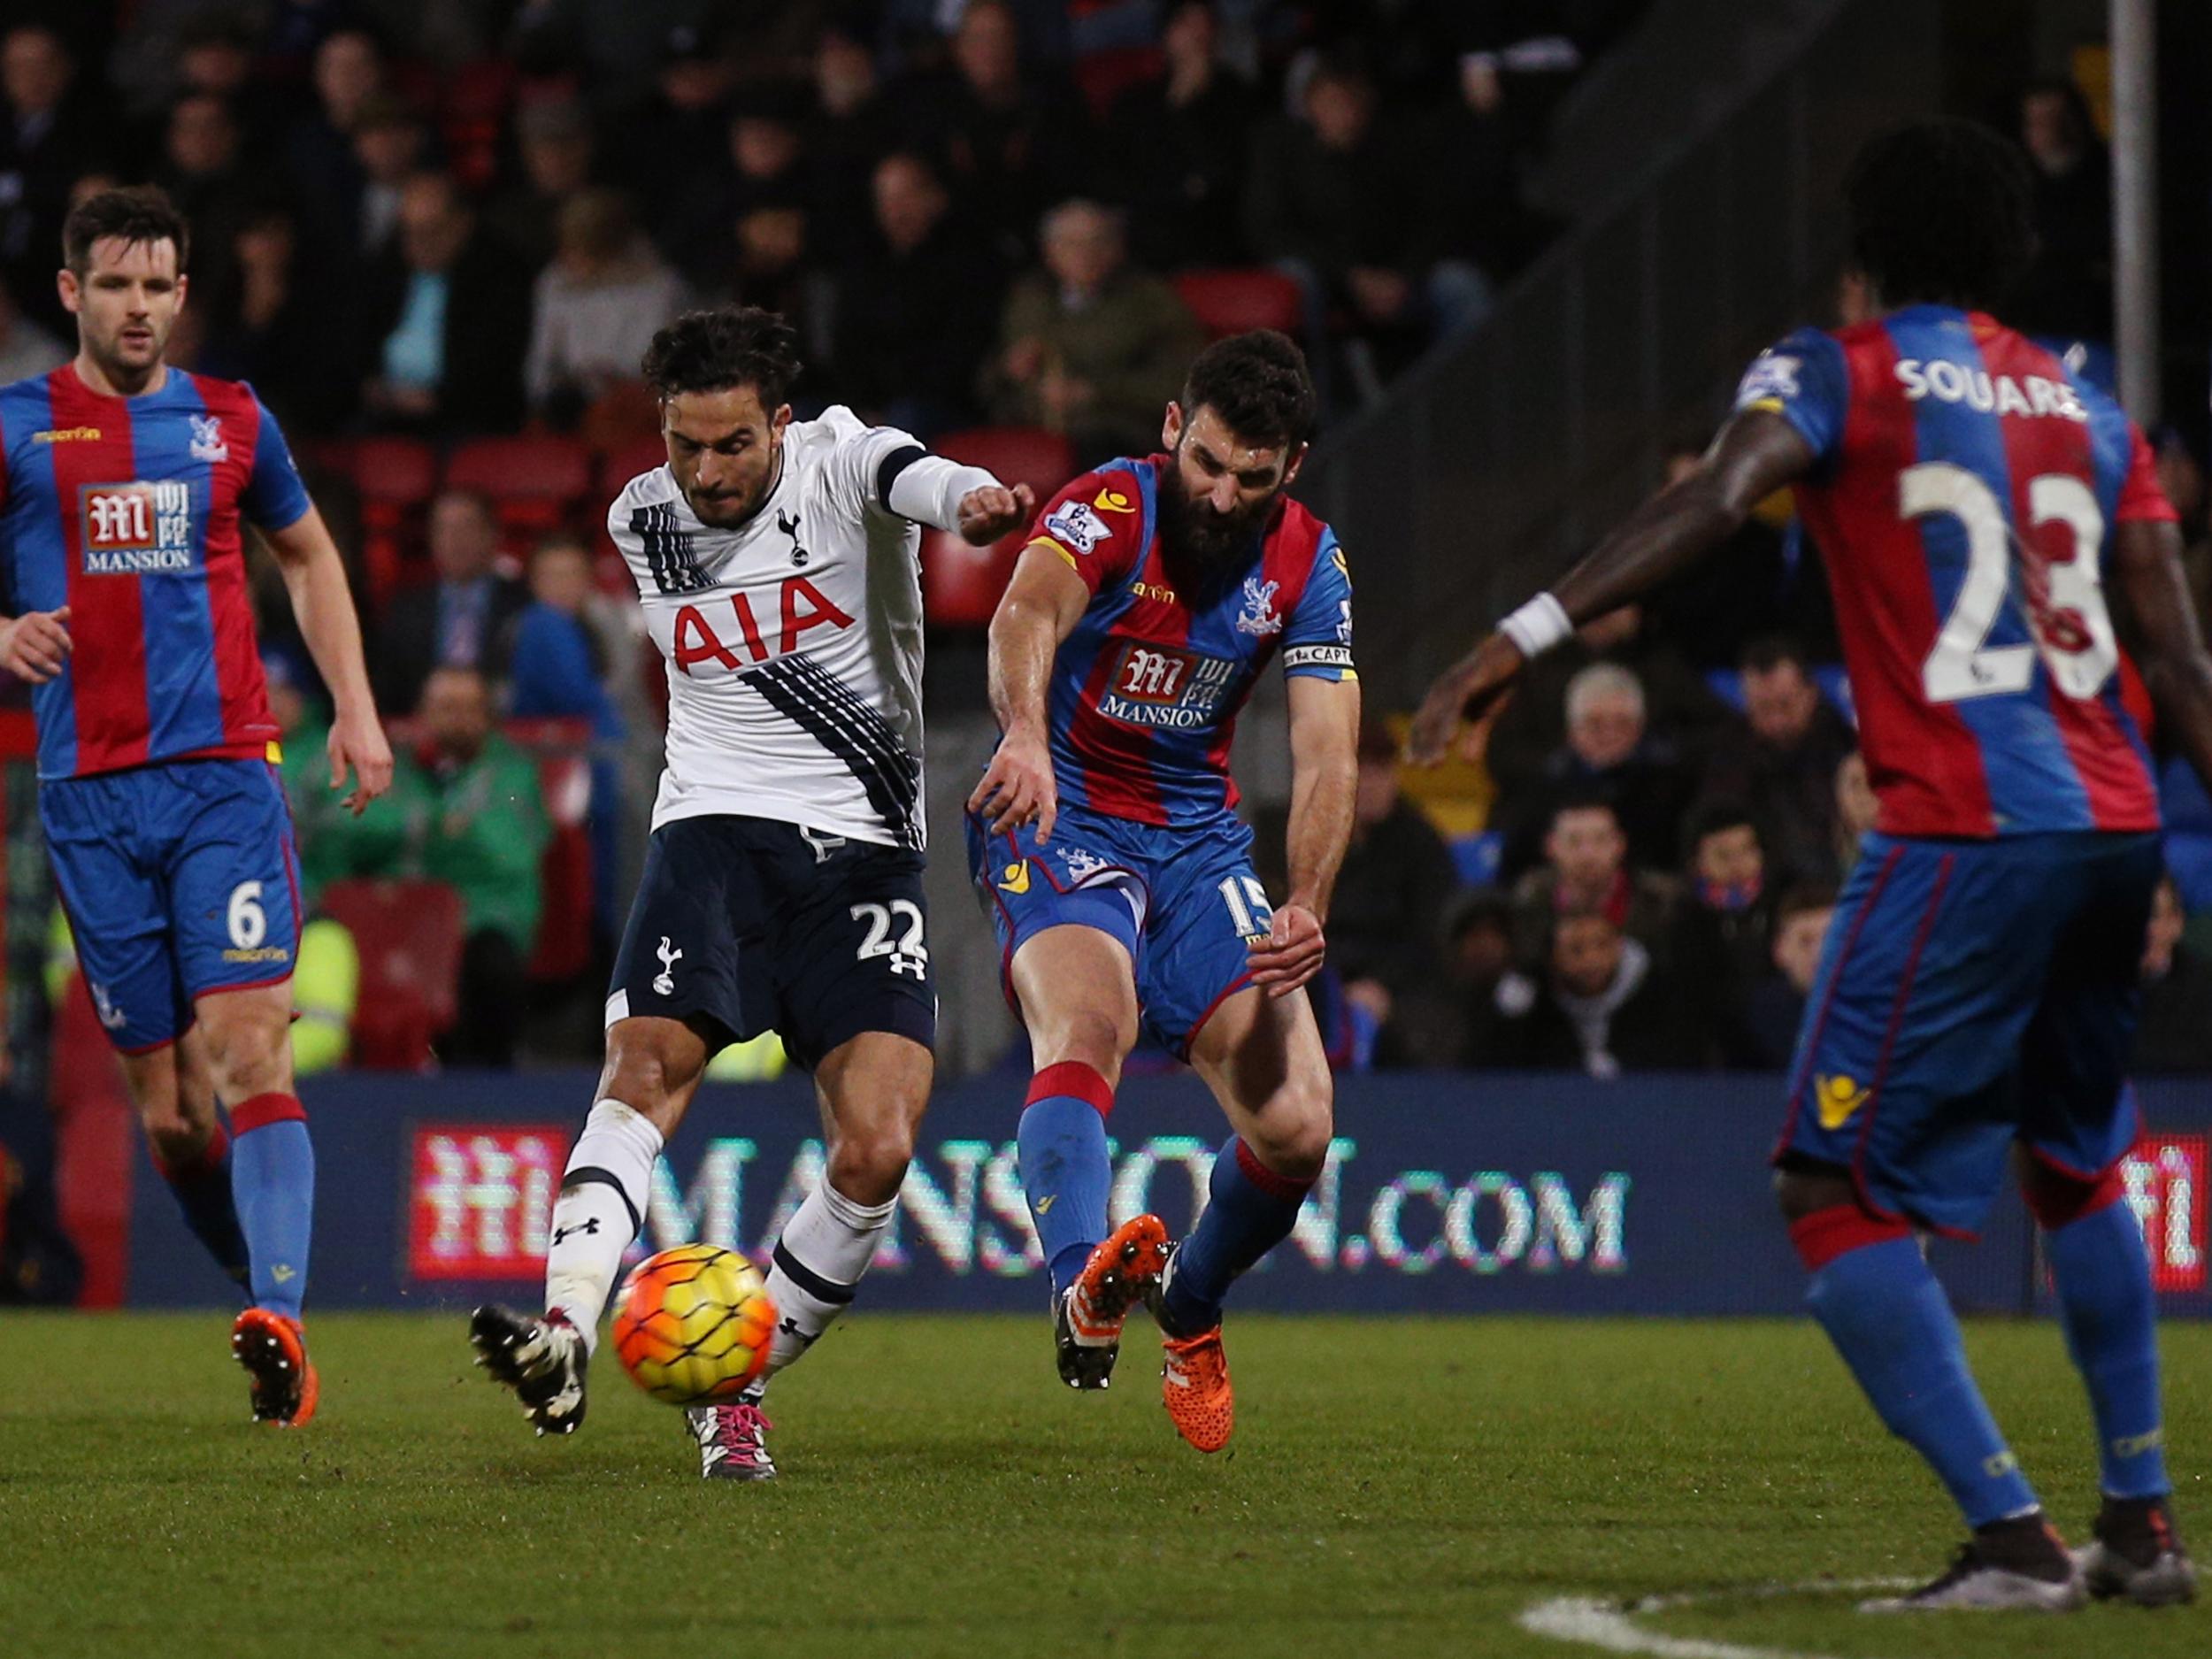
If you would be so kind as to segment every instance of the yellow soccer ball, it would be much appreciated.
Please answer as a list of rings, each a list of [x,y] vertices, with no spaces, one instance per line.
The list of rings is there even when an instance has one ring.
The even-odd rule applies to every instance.
[[[618,1293],[612,1328],[613,1347],[624,1369],[639,1386],[657,1400],[679,1407],[731,1402],[758,1377],[766,1363],[778,1315],[758,1267],[740,1253],[696,1242],[661,1251],[636,1265]]]

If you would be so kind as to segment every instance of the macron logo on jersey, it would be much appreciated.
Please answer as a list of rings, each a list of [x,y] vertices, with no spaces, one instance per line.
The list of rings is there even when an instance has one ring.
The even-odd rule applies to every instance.
[[[180,481],[84,486],[81,491],[80,511],[83,570],[87,575],[134,575],[183,572],[193,567],[189,485]]]
[[[2070,384],[2032,374],[2017,382],[2009,375],[1995,375],[1941,359],[1900,358],[1893,371],[1909,401],[1916,402],[1932,396],[1945,403],[1963,404],[1978,412],[2039,418],[2055,417],[2085,424],[2089,417]]]

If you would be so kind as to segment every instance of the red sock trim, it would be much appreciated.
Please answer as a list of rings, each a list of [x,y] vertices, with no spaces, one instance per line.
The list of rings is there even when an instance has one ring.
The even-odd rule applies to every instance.
[[[1853,1204],[1838,1204],[1814,1212],[1790,1224],[1789,1235],[1809,1271],[1816,1271],[1852,1250],[1911,1236],[1911,1229],[1902,1221],[1877,1218]]]
[[[2101,1176],[2085,1181],[2062,1173],[2046,1164],[2031,1164],[2022,1182],[2023,1197],[2039,1226],[2052,1233],[2107,1209],[2124,1197],[2124,1185],[2116,1168],[2106,1171]]]
[[[1238,1169],[1254,1185],[1270,1195],[1288,1202],[1302,1202],[1315,1184],[1313,1180],[1295,1180],[1268,1169],[1243,1140],[1240,1137],[1235,1143],[1234,1154]]]
[[[1025,1103],[1025,1107],[1048,1098],[1072,1097],[1091,1105],[1103,1118],[1110,1115],[1114,1103],[1114,1091],[1102,1074],[1086,1063],[1071,1061],[1048,1065],[1034,1074]]]
[[[288,1121],[305,1122],[307,1114],[296,1096],[289,1094],[273,1092],[253,1097],[231,1109],[230,1115],[233,1133],[240,1136],[272,1124]]]
[[[156,1153],[154,1158],[157,1168],[165,1179],[173,1186],[183,1184],[214,1173],[220,1166],[228,1151],[231,1136],[219,1119],[207,1141],[197,1153],[178,1163],[170,1163]]]

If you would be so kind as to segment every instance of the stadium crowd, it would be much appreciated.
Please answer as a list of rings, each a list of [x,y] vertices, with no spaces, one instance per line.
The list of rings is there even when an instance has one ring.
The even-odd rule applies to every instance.
[[[776,307],[801,325],[810,360],[800,413],[835,401],[930,438],[986,424],[1048,432],[1074,466],[1156,445],[1158,411],[1203,338],[1270,314],[1302,334],[1334,413],[1358,406],[1437,336],[1475,319],[1551,229],[1522,188],[1560,92],[1640,8],[1631,0],[1408,0],[1380,6],[1286,0],[780,0],[777,4],[545,0],[486,5],[296,0],[237,6],[142,0],[127,7],[14,8],[0,44],[0,380],[42,372],[69,355],[51,273],[69,204],[107,182],[159,181],[191,217],[193,292],[171,360],[253,382],[295,441],[357,574],[379,701],[403,736],[394,797],[355,821],[319,780],[319,687],[281,602],[261,607],[310,904],[334,882],[396,875],[442,884],[459,898],[458,1004],[437,1050],[446,1063],[511,1064],[546,983],[589,987],[620,919],[622,803],[663,714],[619,570],[595,526],[608,476],[653,441],[636,363],[652,330],[687,303],[730,298]],[[1362,741],[1356,832],[1330,922],[1333,969],[1317,990],[1340,1064],[1645,1069],[1781,1065],[1872,795],[1856,753],[1818,550],[1779,507],[1648,611],[1608,617],[1541,664],[1494,733],[1483,829],[1447,840],[1397,769],[1395,728],[1378,713]],[[2023,325],[2093,340],[2110,313],[2106,162],[2078,90],[2044,82],[2022,94],[2018,133],[2038,168],[2045,251],[2021,296]],[[2212,943],[2185,928],[2183,880],[2147,939],[2143,1071],[2212,1069]],[[549,511],[448,466],[407,493],[380,468],[518,431],[559,435],[599,467]],[[2186,441],[2161,435],[2162,472],[2186,528],[2200,600],[2212,594],[2204,476]],[[1192,273],[1256,277],[1210,315]]]

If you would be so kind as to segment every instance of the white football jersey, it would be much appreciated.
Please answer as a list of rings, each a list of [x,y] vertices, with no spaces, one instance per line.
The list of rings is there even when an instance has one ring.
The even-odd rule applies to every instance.
[[[652,826],[706,813],[766,818],[874,843],[922,849],[922,613],[918,576],[919,528],[877,498],[884,461],[922,446],[903,431],[868,427],[841,405],[786,429],[780,479],[754,515],[734,530],[707,527],[693,514],[666,465],[634,479],[609,510],[608,531],[631,567],[650,634],[665,661],[670,707],[664,763]]]

